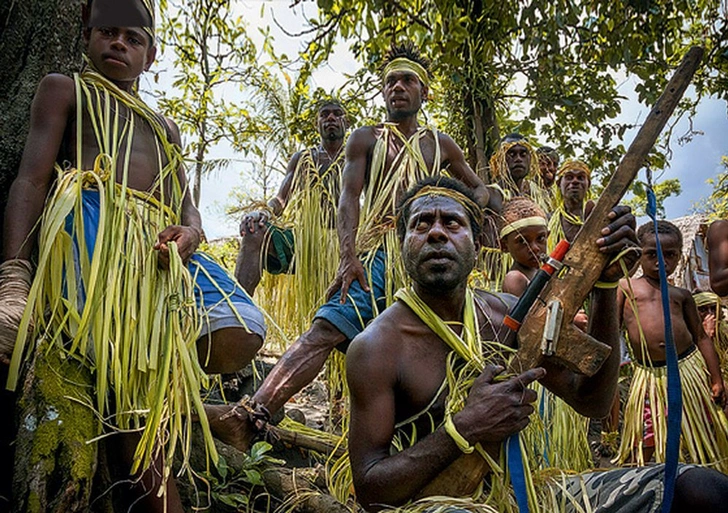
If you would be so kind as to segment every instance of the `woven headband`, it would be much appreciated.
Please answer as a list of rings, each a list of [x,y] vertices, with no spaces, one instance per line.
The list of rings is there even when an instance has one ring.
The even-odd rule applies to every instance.
[[[409,72],[415,74],[424,85],[429,87],[429,77],[427,72],[423,66],[416,62],[404,57],[399,57],[394,59],[386,65],[383,71],[383,79],[385,80],[390,73],[397,72]]]
[[[697,307],[715,305],[720,303],[720,297],[716,294],[712,292],[701,292],[693,295]]]
[[[502,239],[508,235],[523,228],[531,226],[540,226],[547,227],[547,222],[545,218],[540,216],[531,216],[514,221],[504,226],[500,232],[500,239]]]
[[[566,160],[562,165],[557,172],[557,176],[560,177],[567,171],[582,171],[586,174],[588,178],[591,178],[591,171],[587,165],[583,161],[577,160]]]
[[[453,189],[437,186],[424,186],[416,193],[402,206],[402,211],[408,205],[417,199],[424,197],[435,197],[437,196],[449,198],[459,203],[475,220],[478,225],[482,225],[483,221],[483,215],[481,207],[472,200],[463,194]]]

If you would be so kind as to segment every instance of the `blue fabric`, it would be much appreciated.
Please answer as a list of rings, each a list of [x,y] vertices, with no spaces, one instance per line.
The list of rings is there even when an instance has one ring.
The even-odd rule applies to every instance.
[[[320,318],[328,321],[340,331],[350,341],[363,331],[367,324],[372,321],[377,314],[386,308],[386,290],[385,286],[386,254],[383,250],[377,249],[369,265],[364,265],[366,277],[371,292],[366,292],[356,280],[349,287],[347,300],[344,304],[340,304],[341,293],[339,289],[316,313],[315,318]]]
[[[528,497],[522,452],[520,445],[520,438],[519,433],[515,433],[507,438],[506,442],[507,464],[511,482],[516,499],[519,513],[529,513]]]
[[[672,505],[680,451],[680,446],[682,411],[682,389],[678,364],[678,357],[672,330],[670,302],[665,264],[658,231],[658,224],[656,214],[656,198],[652,187],[651,170],[647,168],[647,213],[653,222],[658,260],[658,264],[665,331],[667,375],[667,436],[665,452],[664,493],[662,509],[663,513],[669,513]]]
[[[194,293],[198,310],[203,319],[201,336],[226,327],[244,327],[238,316],[242,319],[248,331],[265,338],[266,329],[263,315],[250,297],[239,285],[235,279],[207,254],[198,251],[193,254],[187,264],[187,268],[195,282]],[[90,257],[94,251],[98,229],[100,206],[100,195],[98,190],[83,190],[82,195],[82,211],[84,227],[84,237]],[[73,213],[66,217],[65,228],[70,235],[75,235]],[[78,246],[75,244],[76,260],[78,257]]]

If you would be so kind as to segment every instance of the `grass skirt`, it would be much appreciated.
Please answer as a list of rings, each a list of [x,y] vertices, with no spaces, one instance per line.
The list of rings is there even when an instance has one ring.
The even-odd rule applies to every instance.
[[[681,461],[711,466],[724,473],[728,472],[728,420],[722,410],[712,402],[709,376],[706,365],[701,353],[696,350],[679,361],[679,367],[683,393],[682,431],[681,442]],[[645,465],[644,450],[644,426],[643,415],[646,399],[651,406],[655,445],[655,462],[664,462],[667,433],[667,367],[648,367],[634,363],[634,373],[624,416],[623,428],[618,456],[615,462],[622,464],[633,460],[639,465]]]

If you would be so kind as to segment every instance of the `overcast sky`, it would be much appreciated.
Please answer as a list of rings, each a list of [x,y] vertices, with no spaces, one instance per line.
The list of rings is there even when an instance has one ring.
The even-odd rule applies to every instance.
[[[680,146],[676,139],[687,132],[689,125],[687,119],[681,120],[673,134],[671,145],[673,154],[668,167],[660,179],[680,178],[683,191],[680,196],[668,199],[665,204],[667,218],[674,218],[689,214],[694,203],[710,194],[711,188],[705,181],[717,175],[721,169],[721,156],[728,154],[728,120],[726,102],[714,99],[706,99],[701,102],[693,121],[693,130],[703,132],[687,144]],[[316,7],[316,2],[303,2],[295,9],[288,8],[288,0],[265,2],[264,14],[261,18],[262,1],[248,1],[236,4],[248,26],[248,32],[257,44],[263,40],[258,34],[257,27],[270,26],[277,51],[293,56],[302,49],[302,41],[285,35],[272,21],[272,13],[280,24],[290,32],[298,32],[304,28],[303,21],[305,14],[313,15]],[[200,208],[205,232],[210,239],[237,234],[237,222],[224,214],[224,207],[231,203],[230,192],[234,187],[242,187],[242,177],[239,169],[229,169],[203,181],[202,195]],[[343,83],[343,73],[352,73],[358,65],[343,45],[339,45],[327,65],[314,74],[312,86],[329,90]],[[648,109],[634,100],[633,85],[629,80],[621,85],[620,94],[630,98],[622,104],[622,112],[616,121],[634,123],[645,119]],[[162,55],[158,60],[157,67],[171,69],[170,55]],[[625,146],[630,143],[635,134],[636,130],[626,133]],[[153,86],[148,82],[142,82],[142,89]]]

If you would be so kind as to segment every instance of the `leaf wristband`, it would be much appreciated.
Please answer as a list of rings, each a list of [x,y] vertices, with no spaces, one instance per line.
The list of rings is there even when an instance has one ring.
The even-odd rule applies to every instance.
[[[614,289],[618,287],[619,283],[619,281],[610,282],[598,281],[594,283],[594,288],[603,289]]]
[[[457,430],[452,419],[452,415],[446,415],[445,420],[445,431],[453,440],[461,451],[466,454],[470,454],[474,451],[475,447],[470,444]]]

